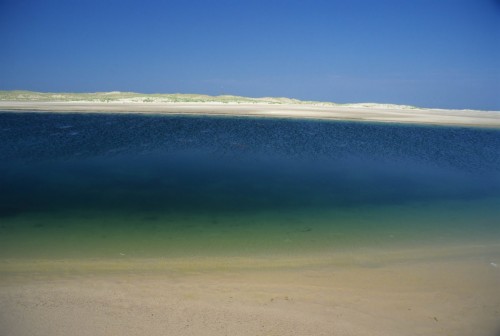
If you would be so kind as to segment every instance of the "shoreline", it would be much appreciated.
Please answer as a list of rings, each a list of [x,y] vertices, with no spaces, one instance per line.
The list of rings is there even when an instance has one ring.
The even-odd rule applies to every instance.
[[[497,267],[500,273],[500,244],[494,241],[482,241],[474,244],[468,243],[446,243],[405,248],[392,246],[372,248],[363,248],[320,252],[314,251],[301,253],[301,255],[279,254],[264,254],[222,255],[200,255],[141,257],[123,255],[116,257],[64,257],[60,258],[50,257],[41,258],[29,257],[0,257],[0,274],[45,274],[65,272],[88,272],[97,274],[135,272],[156,273],[160,274],[165,271],[182,274],[194,271],[207,272],[235,271],[233,272],[258,270],[263,271],[282,269],[294,270],[307,269],[335,268],[339,270],[348,270],[352,268],[391,267],[402,264],[408,265],[461,260],[481,259],[486,266]]]
[[[499,332],[500,296],[497,289],[500,269],[489,262],[500,257],[498,246],[491,250],[486,248],[477,253],[477,246],[468,246],[462,255],[459,249],[451,251],[447,257],[434,259],[428,249],[411,251],[387,263],[378,264],[362,263],[351,265],[341,265],[323,260],[311,266],[304,260],[293,263],[293,258],[231,259],[204,259],[194,260],[187,258],[169,262],[154,260],[133,260],[129,266],[113,269],[113,261],[101,263],[103,270],[97,271],[90,260],[86,270],[84,262],[74,269],[60,266],[71,261],[57,261],[55,270],[50,268],[50,260],[27,271],[0,277],[0,330],[10,335],[139,335],[143,334],[154,335],[334,335],[384,336],[421,335],[492,336]],[[406,260],[411,254],[424,254],[422,259]],[[154,265],[160,265],[160,270],[154,270]],[[136,266],[150,268],[145,271]],[[377,259],[371,253],[368,258]]]
[[[111,102],[101,103],[80,101],[76,102],[62,102],[54,101],[50,102],[0,101],[0,111],[7,112],[43,112],[66,113],[133,113],[159,115],[225,116],[240,117],[277,118],[324,120],[341,121],[376,122],[427,125],[452,126],[458,127],[500,128],[500,112],[490,111],[458,110],[423,109],[417,108],[412,109],[406,108],[359,107],[336,105],[306,104],[232,103],[203,102],[199,103],[187,102],[150,102],[146,103],[132,102]]]

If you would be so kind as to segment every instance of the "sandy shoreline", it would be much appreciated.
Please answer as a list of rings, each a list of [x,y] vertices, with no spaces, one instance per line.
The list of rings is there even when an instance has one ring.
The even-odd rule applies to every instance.
[[[200,115],[254,117],[336,120],[421,124],[500,128],[500,112],[490,111],[456,110],[421,109],[369,107],[311,104],[277,104],[255,103],[216,103],[212,102],[198,103],[181,103],[151,102],[147,103],[133,102],[105,102],[101,103],[80,101],[76,102],[50,102],[0,101],[0,111],[76,112],[94,113],[98,112],[129,113],[164,114],[177,115]]]
[[[215,258],[163,260],[132,260],[116,264],[113,260],[20,261],[16,268],[14,260],[0,262],[0,326],[4,335],[267,335],[459,335],[497,336],[500,331],[500,296],[498,289],[500,269],[496,263],[500,256],[497,245],[448,249],[407,251],[379,256],[384,262],[366,262],[378,258],[365,253],[349,256],[355,259],[365,255],[365,262],[342,264],[335,256],[306,260],[285,257],[252,259]]]

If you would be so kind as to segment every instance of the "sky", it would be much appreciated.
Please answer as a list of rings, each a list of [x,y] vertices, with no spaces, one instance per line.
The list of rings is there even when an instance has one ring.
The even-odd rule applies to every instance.
[[[0,90],[28,90],[46,92],[74,92],[129,91],[145,93],[195,93],[215,95],[228,94],[255,97],[275,96],[343,103],[371,102],[414,105],[421,107],[500,110],[500,0],[349,0],[337,1],[219,0],[139,1],[117,0],[0,0]]]

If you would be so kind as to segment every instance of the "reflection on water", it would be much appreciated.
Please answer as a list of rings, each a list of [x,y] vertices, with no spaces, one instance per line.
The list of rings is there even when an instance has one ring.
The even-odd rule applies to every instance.
[[[130,253],[139,256],[161,256],[209,253],[285,253],[352,248],[390,244],[417,244],[461,240],[499,239],[500,161],[500,130],[315,121],[115,115],[4,113],[0,115],[0,203],[1,239],[0,256],[10,257],[35,256],[113,256]]]

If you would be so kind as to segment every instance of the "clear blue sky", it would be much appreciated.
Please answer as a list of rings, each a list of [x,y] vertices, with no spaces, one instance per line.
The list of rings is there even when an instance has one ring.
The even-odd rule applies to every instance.
[[[231,94],[249,96],[284,96],[307,100],[321,100],[339,102],[373,102],[407,104],[428,107],[493,109],[500,110],[500,0],[392,0],[292,1],[259,0],[231,1],[207,0],[152,1],[102,0],[0,0],[0,90],[18,89],[59,92],[131,91],[149,93],[182,93]]]

